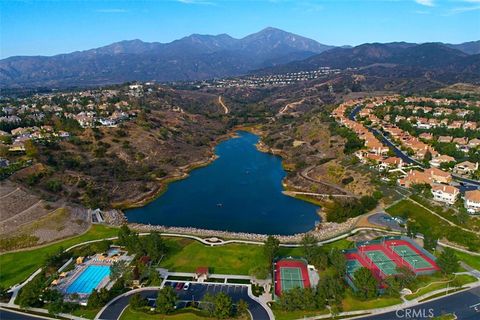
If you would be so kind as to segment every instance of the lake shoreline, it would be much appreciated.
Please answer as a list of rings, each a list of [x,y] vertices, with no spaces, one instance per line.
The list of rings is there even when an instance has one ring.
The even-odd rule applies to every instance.
[[[219,137],[212,142],[210,148],[210,157],[200,160],[179,168],[175,173],[163,178],[159,182],[158,187],[153,190],[139,199],[134,201],[127,201],[116,204],[115,208],[122,210],[134,209],[144,207],[157,199],[165,193],[171,183],[188,178],[193,170],[210,165],[214,161],[219,158],[216,149],[219,144],[225,141],[236,137],[238,132],[243,131],[250,133],[256,136],[258,140],[254,145],[257,151],[275,156],[280,160],[283,170],[285,170],[283,165],[284,159],[282,153],[267,147],[263,144],[261,140],[265,133],[257,127],[247,126],[239,126],[234,128],[229,132]],[[282,178],[282,193],[287,196],[310,204],[316,206],[315,215],[322,220],[316,223],[300,234],[317,231],[326,222],[325,217],[322,213],[322,206],[316,199],[312,199],[286,194],[283,192],[289,189],[287,186]],[[125,212],[121,211],[121,213],[129,224],[137,225],[143,225],[148,228],[190,228],[181,226],[175,227],[169,226],[165,226],[152,222],[129,221]],[[199,230],[203,230],[213,232],[220,232],[206,228],[200,227]],[[231,231],[235,234],[239,232]]]
[[[208,152],[210,156],[178,168],[172,173],[162,178],[157,179],[158,183],[156,188],[144,195],[140,196],[138,200],[132,199],[127,199],[120,202],[112,203],[112,208],[120,210],[125,210],[137,208],[145,206],[151,202],[152,202],[164,194],[167,190],[170,184],[177,181],[188,178],[191,171],[207,166],[217,159],[219,158],[215,153],[215,149],[218,144],[222,142],[235,137],[237,129],[234,130],[216,138],[211,144]]]

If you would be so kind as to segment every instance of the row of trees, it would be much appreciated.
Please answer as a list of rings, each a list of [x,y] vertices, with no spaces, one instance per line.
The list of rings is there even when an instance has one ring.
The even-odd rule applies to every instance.
[[[218,319],[229,319],[233,317],[242,316],[248,314],[248,305],[244,300],[240,300],[234,305],[232,298],[223,292],[213,295],[208,293],[205,295],[200,303],[200,308],[205,311],[208,316]],[[178,297],[174,289],[170,286],[166,286],[159,291],[156,301],[156,306],[155,311],[161,314],[170,314],[174,312],[178,301]],[[144,310],[148,305],[148,301],[139,294],[134,294],[130,300],[130,306],[135,310]]]
[[[378,197],[366,195],[361,197],[360,199],[347,199],[349,200],[341,199],[333,199],[331,204],[325,207],[327,215],[327,220],[330,222],[344,222],[350,218],[358,216],[363,214],[373,209],[377,206],[379,198],[381,198],[381,195]]]

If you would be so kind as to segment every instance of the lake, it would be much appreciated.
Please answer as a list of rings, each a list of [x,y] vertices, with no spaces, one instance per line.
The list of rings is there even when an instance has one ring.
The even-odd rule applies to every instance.
[[[187,178],[171,183],[165,193],[145,206],[125,211],[129,222],[181,227],[189,227],[218,230],[267,234],[288,235],[307,231],[313,228],[320,218],[316,212],[319,207],[312,204],[283,194],[282,181],[286,174],[282,166],[280,157],[258,151],[255,145],[259,139],[255,134],[239,130],[238,137],[229,139],[218,144],[214,152],[220,157],[207,166],[193,170]]]

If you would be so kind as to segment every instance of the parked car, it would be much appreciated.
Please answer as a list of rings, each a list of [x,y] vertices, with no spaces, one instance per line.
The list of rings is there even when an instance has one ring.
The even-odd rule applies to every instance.
[[[188,290],[190,286],[190,282],[189,282],[185,283],[185,284],[183,288],[183,290],[187,291]]]
[[[176,287],[177,290],[181,290],[184,286],[184,283],[180,282],[179,282]]]

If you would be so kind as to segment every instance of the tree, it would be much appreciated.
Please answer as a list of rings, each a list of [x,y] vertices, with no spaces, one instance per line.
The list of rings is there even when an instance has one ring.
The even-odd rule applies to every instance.
[[[40,300],[44,286],[45,280],[46,280],[44,274],[42,273],[29,282],[20,290],[19,295],[16,301],[22,308],[31,307],[38,307],[42,305],[42,303]]]
[[[149,271],[148,276],[148,280],[149,286],[160,286],[162,280],[159,274],[155,268],[150,268]]]
[[[449,248],[445,248],[438,258],[436,262],[444,274],[451,274],[459,270],[459,261],[457,256],[456,255],[454,250]]]
[[[312,235],[307,233],[302,237],[301,242],[302,247],[304,256],[305,256],[310,263],[313,257],[314,251],[317,245],[317,239]]]
[[[119,261],[115,261],[110,267],[110,279],[115,280],[119,278],[125,273],[127,269],[127,265],[125,261],[121,260]]]
[[[327,268],[328,264],[328,257],[326,253],[324,251],[322,247],[316,246],[315,246],[311,255],[310,263],[314,265],[317,269],[323,270]]]
[[[433,252],[435,249],[437,245],[438,239],[434,237],[431,233],[425,232],[424,235],[424,241],[423,239],[424,244],[423,247],[427,250],[431,252]]]
[[[423,163],[426,165],[430,164],[429,163],[432,159],[432,152],[431,154],[430,150],[427,150],[425,154],[423,159]]]
[[[356,289],[355,295],[361,299],[367,299],[375,297],[377,294],[378,286],[378,282],[376,278],[375,278],[370,270],[364,267],[363,267],[354,272],[354,280],[353,282]]]
[[[214,316],[218,319],[223,319],[230,318],[232,315],[233,305],[231,297],[226,294],[222,292],[221,292],[215,295],[214,305],[215,303],[214,312]]]
[[[212,317],[214,316],[215,304],[215,296],[207,292],[202,299],[201,308],[205,310],[210,317]]]
[[[268,237],[263,248],[264,252],[264,254],[269,264],[270,268],[271,268],[273,260],[276,256],[278,252],[280,243],[278,239],[272,236],[268,236]]]
[[[153,232],[147,236],[142,239],[142,247],[153,262],[155,263],[159,262],[162,256],[166,254],[167,250],[166,246],[161,236],[158,232]]]
[[[33,142],[32,140],[26,140],[24,143],[25,148],[25,152],[28,157],[33,158],[37,158],[39,153],[37,148]]]
[[[167,314],[173,312],[175,309],[176,304],[177,300],[177,295],[173,288],[168,286],[162,288],[159,292],[156,302],[157,307],[156,308],[159,313],[163,314]]]
[[[346,260],[344,255],[339,249],[333,248],[330,252],[328,256],[329,261],[335,270],[339,275],[343,275],[345,274],[346,266]]]
[[[397,273],[396,278],[398,281],[401,288],[405,288],[411,284],[415,281],[416,277],[415,273],[409,268],[406,266],[400,266],[396,268]]]
[[[239,316],[243,316],[248,314],[248,304],[242,299],[240,299],[237,304],[236,307],[238,317]]]
[[[137,310],[142,309],[142,308],[147,306],[148,305],[148,301],[138,293],[132,296],[129,302],[130,306],[135,310]]]

